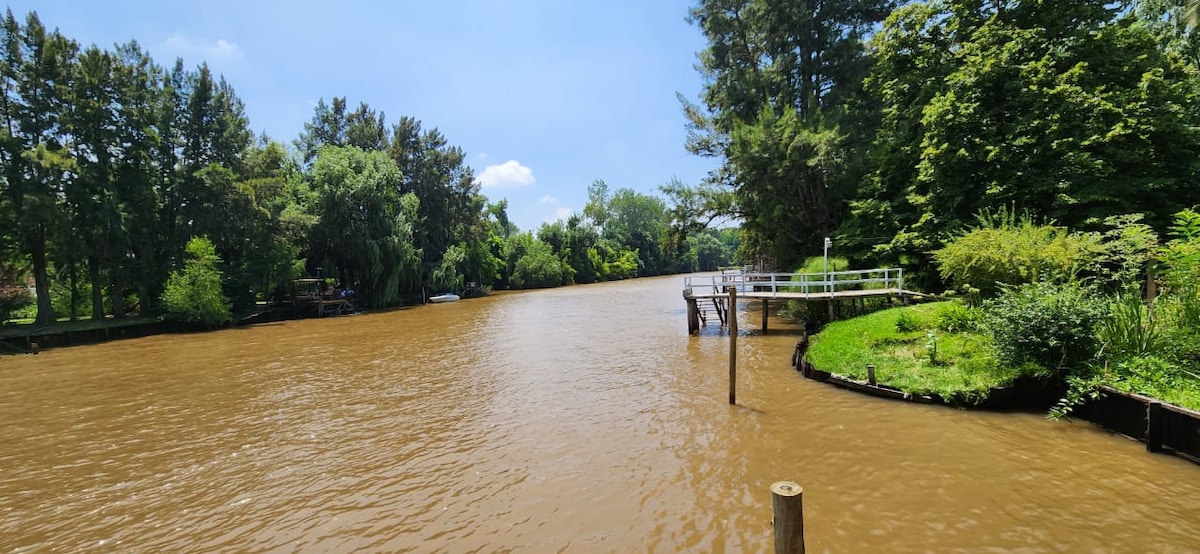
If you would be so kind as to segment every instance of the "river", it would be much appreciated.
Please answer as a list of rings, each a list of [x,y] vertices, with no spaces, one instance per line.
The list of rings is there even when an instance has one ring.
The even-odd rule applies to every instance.
[[[808,552],[1195,552],[1200,546],[1200,467],[1175,457],[1147,454],[1142,445],[1082,423],[1049,422],[1037,414],[981,413],[873,399],[805,380],[789,366],[795,330],[772,318],[772,334],[760,335],[757,311],[740,313],[738,406],[728,405],[728,338],[712,325],[689,338],[679,276],[516,293],[365,315],[295,321],[195,334],[165,335],[0,358],[0,552],[763,552],[771,549],[770,484],[791,479],[803,486]]]

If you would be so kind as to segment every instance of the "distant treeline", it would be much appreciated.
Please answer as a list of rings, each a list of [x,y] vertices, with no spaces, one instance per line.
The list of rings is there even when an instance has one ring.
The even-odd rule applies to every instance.
[[[459,291],[470,281],[483,287],[532,288],[706,269],[729,263],[738,241],[734,230],[715,231],[679,220],[687,188],[677,181],[661,187],[673,203],[625,188],[612,191],[600,180],[592,184],[585,212],[523,232],[508,221],[506,200],[490,202],[481,192],[462,150],[409,116],[391,125],[365,102],[350,110],[344,97],[320,102],[293,148],[251,132],[242,102],[229,84],[203,64],[189,70],[180,59],[169,67],[160,66],[135,41],[109,49],[86,47],[44,26],[33,12],[22,23],[8,10],[0,28],[0,307],[0,320],[15,313],[47,324],[59,317],[120,317],[129,312],[158,313],[168,278],[186,268],[185,248],[192,238],[205,237],[215,251],[198,244],[188,253],[215,264],[223,296],[236,313],[285,293],[291,279],[318,274],[353,288],[366,306],[394,305],[422,291]],[[25,286],[29,280],[37,287],[34,306]]]

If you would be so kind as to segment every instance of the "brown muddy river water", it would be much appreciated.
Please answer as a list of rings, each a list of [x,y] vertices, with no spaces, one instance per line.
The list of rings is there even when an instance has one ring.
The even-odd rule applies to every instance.
[[[792,479],[803,486],[809,552],[1195,552],[1200,549],[1200,468],[1085,424],[1047,422],[1040,415],[979,413],[877,400],[805,380],[788,366],[796,336],[773,318],[774,335],[757,336],[758,312],[740,314],[738,407],[727,405],[728,340],[710,325],[700,337],[688,337],[679,276],[519,293],[376,314],[288,322],[202,334],[161,336],[0,358],[0,552],[763,552],[771,550],[770,483]]]

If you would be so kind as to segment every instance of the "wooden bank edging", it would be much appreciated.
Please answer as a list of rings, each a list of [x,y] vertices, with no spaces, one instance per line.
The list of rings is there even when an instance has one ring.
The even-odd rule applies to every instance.
[[[1098,426],[1145,443],[1149,452],[1169,452],[1200,465],[1200,412],[1171,404],[1139,394],[1123,392],[1108,386],[1102,386],[1102,395],[1073,410],[1074,414]],[[806,378],[831,384],[840,388],[881,398],[928,404],[948,404],[938,395],[916,395],[878,384],[854,379],[820,370],[807,361],[799,344],[792,364]],[[988,399],[976,407],[985,409],[1004,410],[1029,407],[1018,387],[993,388]]]

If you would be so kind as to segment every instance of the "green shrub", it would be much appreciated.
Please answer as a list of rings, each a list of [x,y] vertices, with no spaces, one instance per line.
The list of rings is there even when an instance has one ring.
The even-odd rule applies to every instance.
[[[898,333],[909,333],[919,331],[921,328],[921,323],[912,311],[899,311],[896,318],[895,324],[895,328]]]
[[[1200,329],[1192,328],[1167,328],[1158,336],[1159,353],[1165,358],[1184,367],[1200,368]]]
[[[1002,285],[1012,286],[1039,281],[1062,282],[1071,280],[1078,271],[1093,265],[1101,249],[1098,234],[1070,234],[1066,229],[1047,224],[1035,224],[1029,216],[1019,218],[1004,208],[995,213],[985,212],[978,217],[979,225],[949,241],[944,247],[932,253],[943,278],[968,290],[977,291],[985,297],[990,297],[1000,291]]]
[[[1047,370],[1059,372],[1064,368],[1070,371],[1082,371],[1094,357],[1097,351],[1096,326],[1103,313],[1103,305],[1093,297],[1091,290],[1076,283],[1057,284],[1040,282],[1007,289],[1001,296],[985,304],[984,327],[991,336],[999,361],[1017,367],[1033,364]]]
[[[184,269],[170,273],[162,298],[167,318],[213,326],[227,323],[232,320],[230,300],[222,294],[220,260],[211,241],[204,237],[193,237],[186,245],[187,258]]]
[[[553,253],[549,245],[540,241],[534,241],[530,245],[526,253],[517,260],[513,273],[510,279],[513,288],[537,288],[556,287],[565,283],[567,278],[562,261]]]
[[[982,328],[983,312],[980,308],[968,306],[958,302],[951,302],[943,305],[937,312],[935,316],[935,328],[940,331],[954,333],[977,332]]]

